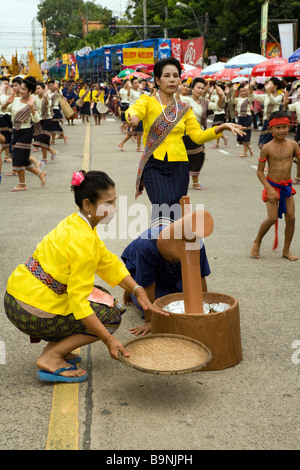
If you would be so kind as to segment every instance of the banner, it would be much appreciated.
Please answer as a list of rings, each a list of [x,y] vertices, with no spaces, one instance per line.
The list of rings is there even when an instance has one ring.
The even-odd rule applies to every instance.
[[[294,51],[293,27],[293,23],[284,23],[278,25],[282,54],[282,58],[288,59],[293,53]]]
[[[128,66],[140,64],[140,63],[147,64],[154,64],[154,49],[152,48],[123,48],[123,64],[128,67]]]
[[[201,66],[202,64],[203,48],[203,37],[193,38],[195,39],[186,40],[182,40],[181,45],[182,52],[181,55],[181,62],[185,64],[189,64],[195,66]]]
[[[266,56],[267,32],[268,34],[268,15],[269,1],[267,1],[262,5],[261,10],[261,55]]]
[[[164,58],[171,57],[171,39],[158,39],[158,58],[159,60]]]
[[[280,44],[276,43],[267,43],[266,48],[266,58],[268,59],[276,57],[281,57],[281,49]]]
[[[181,38],[172,38],[171,41],[171,43],[172,57],[176,58],[180,63],[181,61]]]
[[[111,51],[108,49],[107,48],[104,52],[104,63],[103,70],[107,71],[111,71],[112,69]]]
[[[122,49],[117,49],[116,51],[116,55],[118,60],[122,65],[123,63],[123,53]]]

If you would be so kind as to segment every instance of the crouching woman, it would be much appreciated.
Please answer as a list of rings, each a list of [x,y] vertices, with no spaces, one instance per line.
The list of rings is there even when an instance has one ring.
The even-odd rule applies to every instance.
[[[48,342],[37,361],[38,379],[54,382],[80,382],[87,379],[87,372],[75,365],[81,359],[71,352],[82,346],[101,340],[107,347],[112,358],[117,360],[120,352],[127,356],[126,348],[112,335],[120,324],[124,309],[108,292],[94,285],[95,274],[112,287],[118,285],[134,294],[145,311],[145,318],[151,310],[161,313],[153,307],[144,289],[138,286],[124,265],[117,256],[109,251],[99,237],[96,228],[99,223],[108,223],[114,217],[116,196],[115,184],[106,173],[99,171],[86,172],[73,172],[72,188],[79,211],[72,214],[63,220],[49,233],[44,237],[26,263],[19,265],[9,277],[4,302],[7,317],[19,330],[30,336],[33,342],[44,340]]]

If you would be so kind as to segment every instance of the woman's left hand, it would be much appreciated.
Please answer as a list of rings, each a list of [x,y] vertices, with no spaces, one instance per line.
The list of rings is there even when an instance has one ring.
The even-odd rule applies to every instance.
[[[226,123],[219,126],[222,128],[221,132],[225,130],[229,130],[235,136],[239,135],[242,136],[247,134],[242,130],[246,129],[246,128],[238,124],[230,123]]]
[[[151,322],[145,322],[144,324],[137,327],[131,328],[128,330],[133,334],[137,336],[139,335],[144,336],[151,332]]]

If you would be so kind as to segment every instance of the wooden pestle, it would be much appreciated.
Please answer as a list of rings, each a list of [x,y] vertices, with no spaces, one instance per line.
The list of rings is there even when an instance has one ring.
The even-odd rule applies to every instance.
[[[211,215],[207,211],[201,210],[190,213],[190,202],[188,196],[184,196],[180,201],[183,217],[162,230],[157,241],[157,245],[160,252],[164,258],[171,262],[181,262],[182,281],[185,310],[185,314],[203,314],[203,301],[200,262],[200,238],[210,235],[213,230],[213,220]]]

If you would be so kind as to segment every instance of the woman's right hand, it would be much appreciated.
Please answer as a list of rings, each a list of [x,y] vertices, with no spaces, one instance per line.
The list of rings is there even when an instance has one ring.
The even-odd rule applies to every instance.
[[[127,118],[127,122],[128,120],[129,126],[133,129],[134,129],[138,126],[139,122],[139,120],[137,116],[136,115],[132,116],[128,113]]]
[[[129,357],[129,355],[126,350],[122,343],[112,336],[107,340],[106,345],[109,351],[111,357],[116,360],[119,360],[119,352],[120,350],[121,354],[127,357]]]

